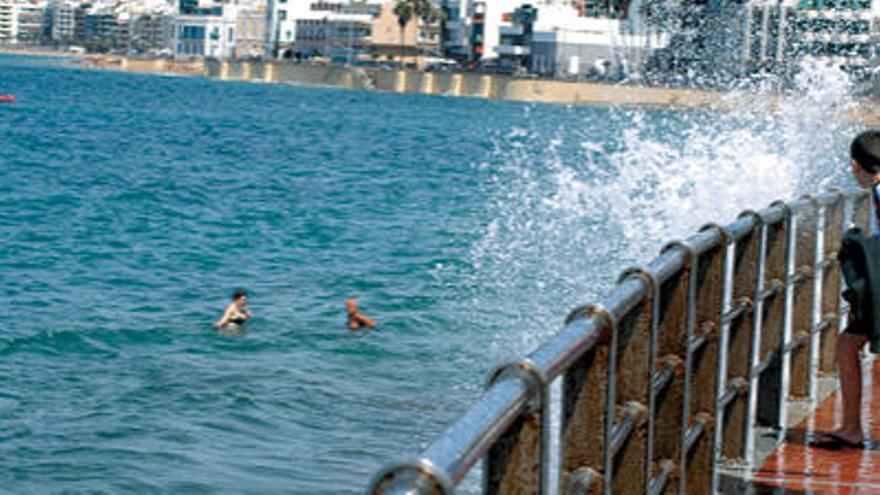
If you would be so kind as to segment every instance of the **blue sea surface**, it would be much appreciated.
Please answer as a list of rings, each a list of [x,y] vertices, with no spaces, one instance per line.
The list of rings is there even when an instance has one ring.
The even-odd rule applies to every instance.
[[[614,270],[631,261],[633,241],[614,221],[614,204],[634,194],[611,188],[625,123],[633,116],[611,108],[580,108],[230,82],[79,69],[64,61],[0,56],[0,93],[14,94],[19,103],[0,106],[0,279],[5,297],[0,316],[0,490],[9,493],[359,493],[382,464],[420,450],[479,395],[486,373],[502,359],[524,354],[559,328],[567,310],[598,295],[615,278]],[[220,335],[211,328],[235,289],[248,289],[254,318],[239,335]],[[345,329],[345,301],[355,296],[364,312],[379,322],[376,330],[352,333]],[[672,130],[687,127],[689,117],[647,110],[637,117]],[[604,195],[595,204],[570,185],[589,186],[605,180]],[[652,239],[646,251],[654,252],[667,239]],[[571,163],[585,166],[572,175]]]

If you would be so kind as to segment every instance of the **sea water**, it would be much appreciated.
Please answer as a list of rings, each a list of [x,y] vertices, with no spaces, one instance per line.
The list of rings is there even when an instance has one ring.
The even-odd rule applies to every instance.
[[[479,396],[488,370],[501,361],[524,355],[558,330],[569,308],[601,298],[624,266],[649,260],[667,240],[684,236],[705,222],[729,223],[739,211],[833,186],[847,186],[847,145],[855,128],[836,117],[849,98],[849,82],[827,66],[808,69],[796,97],[773,111],[760,105],[726,113],[544,105],[229,82],[79,69],[59,60],[1,57],[0,92],[14,94],[17,104],[0,106],[0,381],[0,491],[11,493],[359,493],[382,464],[420,451]],[[211,328],[235,289],[248,289],[254,318],[238,335],[220,335]],[[345,300],[354,296],[379,328],[353,334],[345,328]]]

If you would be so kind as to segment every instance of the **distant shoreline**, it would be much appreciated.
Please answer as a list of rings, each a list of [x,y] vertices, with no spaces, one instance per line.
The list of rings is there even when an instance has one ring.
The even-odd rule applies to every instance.
[[[0,54],[5,55],[16,55],[42,57],[52,57],[75,58],[94,56],[96,54],[76,53],[65,51],[58,51],[47,48],[20,48],[0,47]]]
[[[401,93],[469,97],[536,103],[591,106],[616,105],[662,108],[677,110],[697,109],[778,108],[782,95],[747,93],[737,94],[692,88],[676,88],[618,85],[609,83],[568,81],[552,79],[523,79],[489,74],[434,72],[401,69],[395,70],[324,65],[295,64],[282,62],[202,61],[177,61],[169,59],[140,59],[114,55],[88,53],[82,54],[42,49],[0,48],[0,54],[72,58],[79,67],[143,73],[201,76],[213,79],[275,83]],[[880,106],[875,98],[865,97],[854,100],[850,106],[839,111],[844,121],[855,124],[880,126]]]

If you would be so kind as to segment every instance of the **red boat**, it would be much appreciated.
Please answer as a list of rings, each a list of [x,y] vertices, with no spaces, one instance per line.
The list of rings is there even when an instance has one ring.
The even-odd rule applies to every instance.
[[[16,99],[12,95],[4,94],[0,94],[0,103],[15,103]]]

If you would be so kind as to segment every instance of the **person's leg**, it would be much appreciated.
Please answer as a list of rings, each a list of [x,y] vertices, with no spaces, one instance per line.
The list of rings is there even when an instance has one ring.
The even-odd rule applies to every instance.
[[[837,338],[837,360],[841,395],[843,406],[843,421],[839,428],[834,431],[834,435],[854,443],[863,442],[863,436],[860,411],[861,405],[861,394],[862,382],[861,363],[859,353],[869,338],[865,335],[843,332]]]

